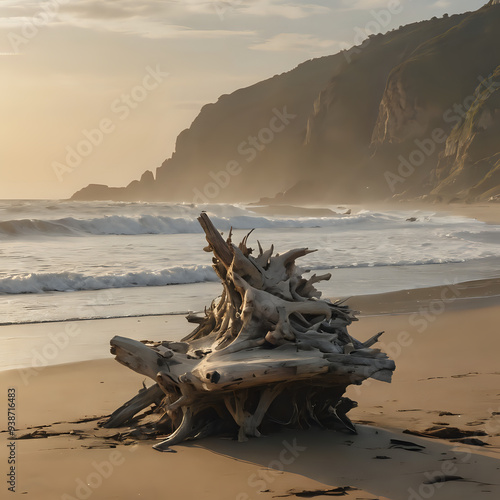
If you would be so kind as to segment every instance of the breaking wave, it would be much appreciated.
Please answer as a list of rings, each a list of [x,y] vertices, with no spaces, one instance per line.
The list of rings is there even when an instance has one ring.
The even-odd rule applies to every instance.
[[[155,215],[145,215],[134,217],[114,215],[89,219],[79,219],[71,217],[52,220],[34,219],[9,220],[0,222],[0,234],[5,237],[20,236],[50,236],[117,235],[171,234],[194,233],[201,233],[202,230],[196,218],[178,218]],[[389,217],[376,214],[360,214],[353,216],[344,217],[306,218],[270,218],[248,215],[240,215],[228,217],[211,216],[211,220],[217,228],[226,231],[232,227],[236,229],[271,228],[301,228],[330,227],[364,223],[390,221],[401,221],[400,217]]]
[[[144,287],[206,282],[207,281],[219,281],[211,266],[191,266],[183,267],[179,266],[159,271],[153,271],[131,272],[119,275],[101,275],[93,276],[76,273],[65,272],[57,273],[36,273],[0,279],[0,294],[21,294],[49,292],[65,292],[89,290],[99,290],[113,288]]]

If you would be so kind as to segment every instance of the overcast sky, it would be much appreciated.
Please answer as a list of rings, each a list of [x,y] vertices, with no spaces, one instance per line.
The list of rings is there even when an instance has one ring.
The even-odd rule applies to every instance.
[[[147,169],[153,170],[172,154],[177,134],[190,125],[204,103],[214,102],[221,95],[291,69],[301,62],[311,58],[335,53],[360,41],[363,33],[384,32],[407,23],[480,8],[487,0],[314,0],[310,2],[281,0],[231,0],[224,2],[205,0],[3,0],[0,4],[0,198],[67,198],[76,190],[92,182],[118,186],[137,178]]]

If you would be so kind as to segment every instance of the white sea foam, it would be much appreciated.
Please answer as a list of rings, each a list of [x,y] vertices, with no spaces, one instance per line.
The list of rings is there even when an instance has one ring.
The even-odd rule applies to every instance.
[[[113,274],[91,276],[78,273],[65,272],[59,273],[36,273],[11,277],[0,279],[0,293],[8,294],[39,293],[57,291],[62,292],[92,290],[99,290],[111,288],[145,287],[150,286],[162,286],[178,284],[196,283],[208,281],[219,281],[211,266],[190,266],[188,267],[176,267],[156,272],[131,272],[119,275]]]
[[[250,239],[250,246],[257,247],[257,238],[266,249],[274,242],[277,253],[303,246],[319,250],[298,261],[299,266],[313,270],[415,266],[424,264],[471,263],[484,262],[483,267],[488,268],[488,259],[500,257],[500,226],[488,225],[472,219],[420,211],[373,212],[353,209],[352,215],[333,215],[329,217],[268,217],[239,205],[208,205],[202,206],[161,203],[62,202],[54,201],[0,201],[0,251],[2,262],[0,273],[0,293],[7,302],[9,295],[31,294],[60,291],[82,291],[195,283],[217,280],[210,266],[211,255],[201,251],[205,241],[197,218],[202,210],[207,212],[217,228],[227,235],[231,227],[235,230],[233,241],[237,243],[250,229],[256,229]],[[367,283],[363,293],[374,293],[381,289],[377,281]],[[407,273],[402,287],[411,288],[415,280]],[[387,276],[395,276],[395,272],[387,270]]]
[[[84,218],[80,217],[17,219],[0,220],[0,238],[49,236],[127,235],[162,234],[193,234],[203,232],[197,220],[200,211],[197,207],[181,211],[178,207],[168,207],[168,212],[178,213],[183,212],[181,217],[148,213],[137,215],[122,215],[114,214],[101,217]],[[216,211],[209,212],[213,223],[220,230],[227,231],[231,228],[236,229],[274,229],[329,228],[341,230],[377,230],[406,227],[416,229],[423,226],[432,227],[445,223],[451,229],[458,229],[465,221],[470,224],[471,220],[460,217],[441,217],[428,214],[415,222],[410,222],[405,219],[407,213],[375,213],[362,210],[359,214],[316,218],[310,217],[300,217],[290,218],[261,216],[230,205],[218,207]],[[96,210],[92,210],[83,216],[94,214]],[[470,232],[475,232],[480,228],[477,226]]]
[[[7,237],[32,236],[44,235],[49,236],[122,235],[167,234],[186,234],[201,233],[202,229],[195,218],[175,218],[166,216],[146,215],[135,217],[113,215],[104,217],[89,219],[78,219],[71,217],[51,220],[31,219],[7,220],[0,223],[0,235]],[[236,229],[271,228],[287,228],[328,227],[367,222],[375,218],[369,214],[347,219],[315,218],[280,219],[252,216],[212,217],[213,224],[220,229],[226,231],[232,227]]]

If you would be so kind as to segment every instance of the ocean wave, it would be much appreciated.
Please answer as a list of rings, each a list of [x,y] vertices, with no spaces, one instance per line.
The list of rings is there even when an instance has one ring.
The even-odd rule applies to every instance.
[[[31,219],[11,220],[0,222],[0,235],[8,236],[32,236],[45,235],[49,236],[108,235],[179,234],[184,233],[201,233],[202,230],[196,218],[182,218],[154,215],[145,215],[134,217],[114,215],[89,219],[80,219],[69,217],[52,220]],[[236,229],[271,228],[287,228],[326,227],[348,223],[361,222],[367,222],[371,220],[377,220],[377,216],[367,215],[353,216],[349,221],[342,218],[335,219],[327,218],[276,219],[250,215],[246,216],[239,215],[228,217],[211,216],[212,221],[217,228],[226,231],[232,227]]]
[[[91,276],[78,273],[65,272],[57,273],[37,273],[7,277],[0,280],[0,294],[24,294],[50,292],[64,292],[136,287],[161,286],[192,283],[198,283],[210,281],[219,281],[211,266],[199,266],[175,267],[159,271],[153,271],[131,272],[119,275],[103,275]]]
[[[50,292],[71,292],[112,289],[117,288],[150,287],[211,282],[219,282],[218,278],[211,266],[205,265],[194,265],[190,266],[179,266],[159,271],[141,271],[118,274],[87,275],[82,273],[68,272],[23,274],[0,278],[0,295],[35,294]],[[426,258],[414,260],[404,259],[398,262],[351,262],[347,264],[330,265],[312,261],[309,266],[300,266],[306,277],[311,274],[346,269],[410,266],[417,266],[435,264],[449,264],[463,262],[464,259],[456,258]]]
[[[0,236],[6,238],[24,236],[30,237],[49,236],[122,235],[171,234],[188,234],[201,233],[202,230],[197,220],[200,211],[192,207],[188,210],[183,207],[183,213],[179,217],[180,209],[168,209],[169,215],[146,214],[138,215],[109,215],[101,217],[79,218],[71,216],[57,219],[29,219],[7,220],[0,222]],[[406,221],[407,213],[382,213],[362,211],[357,214],[325,217],[296,217],[292,218],[263,216],[237,207],[217,207],[216,213],[209,212],[212,221],[217,228],[227,232],[230,228],[243,230],[258,229],[276,229],[313,228],[352,229],[366,230],[408,226],[414,228],[443,223],[438,217],[427,216],[414,223]],[[459,218],[449,217],[445,222],[450,228],[464,222]]]
[[[124,235],[147,234],[167,234],[200,232],[199,224],[195,221],[158,216],[145,215],[140,217],[112,216],[83,220],[70,217],[53,220],[25,219],[19,220],[12,220],[0,222],[0,234],[7,236],[28,236],[45,235],[49,236],[66,235]]]

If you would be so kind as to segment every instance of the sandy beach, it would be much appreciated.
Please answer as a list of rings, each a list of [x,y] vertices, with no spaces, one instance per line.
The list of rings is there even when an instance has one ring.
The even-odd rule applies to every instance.
[[[0,500],[261,500],[340,497],[350,500],[500,500],[500,56],[500,0],[434,1],[167,1],[46,0],[42,2],[7,1],[0,8],[4,92],[2,142],[0,149],[0,475]]]
[[[110,359],[57,365],[38,370],[35,376],[26,378],[26,372],[15,370],[1,372],[0,377],[4,398],[9,387],[16,388],[16,434],[21,436],[38,430],[38,438],[16,440],[16,494],[37,499],[72,498],[118,499],[157,498],[160,490],[167,491],[170,498],[252,499],[257,498],[346,496],[355,499],[412,499],[421,498],[454,499],[499,498],[498,472],[500,465],[500,402],[498,396],[499,371],[496,353],[500,347],[496,327],[500,311],[500,300],[492,293],[483,301],[476,299],[466,307],[458,307],[457,290],[443,288],[439,291],[419,290],[419,298],[405,292],[390,295],[386,303],[391,312],[375,315],[366,307],[367,314],[352,326],[352,335],[364,340],[377,331],[386,330],[381,346],[396,361],[397,367],[392,384],[370,381],[349,389],[347,395],[360,404],[349,414],[359,429],[356,436],[324,430],[289,431],[244,443],[215,437],[174,447],[177,453],[160,454],[146,441],[119,443],[108,437],[114,433],[99,428],[96,423],[140,390],[143,378]],[[429,428],[452,429],[479,434],[474,441],[423,437],[403,432],[424,432]],[[137,331],[137,318],[95,321],[95,325],[106,325],[105,334],[114,329],[123,331],[124,322]],[[165,317],[154,317],[144,322],[144,331],[165,331]],[[443,474],[464,479],[427,484]],[[6,328],[44,328],[48,325],[26,325]],[[384,296],[373,296],[377,309]],[[366,297],[353,302],[353,306],[368,302]],[[6,428],[6,412],[2,416],[2,428]],[[390,440],[409,441],[413,447]],[[499,284],[491,282],[488,289],[495,289]],[[470,291],[472,286],[462,285],[462,289]]]

